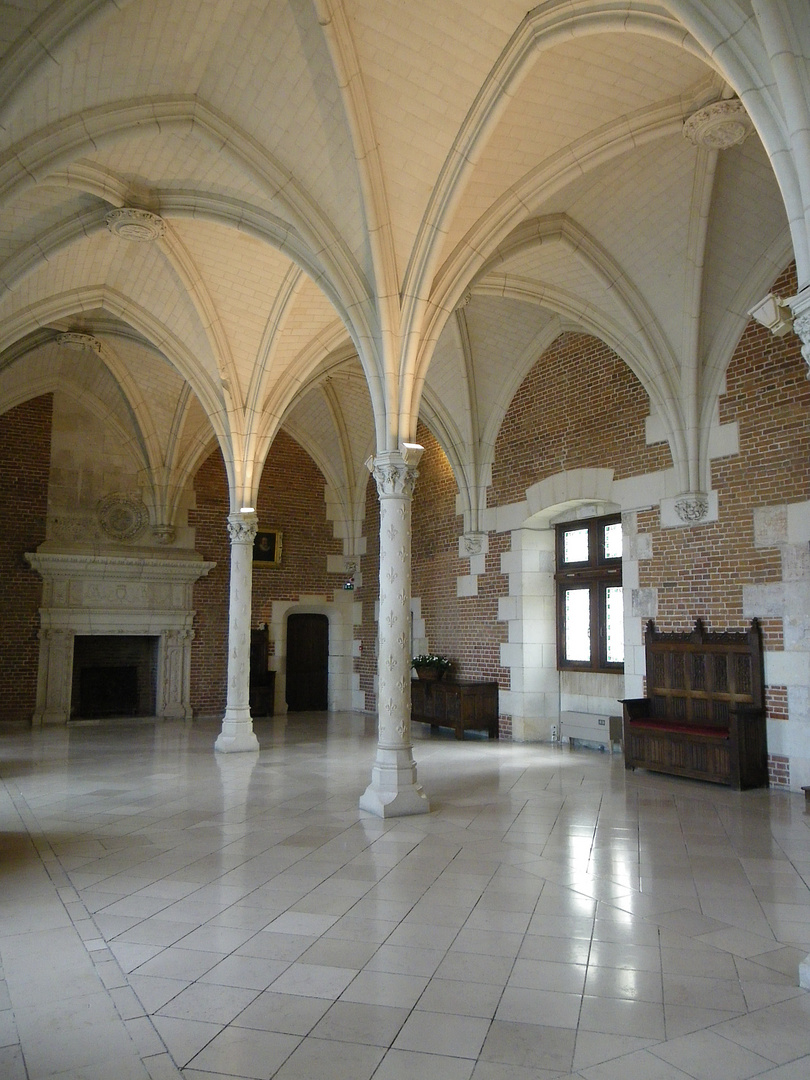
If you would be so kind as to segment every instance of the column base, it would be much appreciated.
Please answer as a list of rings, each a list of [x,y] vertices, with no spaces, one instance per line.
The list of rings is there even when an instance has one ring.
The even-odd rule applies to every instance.
[[[36,727],[60,725],[65,726],[69,720],[69,715],[60,710],[46,709],[45,711],[35,712],[32,718],[32,726]]]
[[[180,720],[187,721],[193,719],[193,712],[190,706],[180,706],[168,706],[162,713],[158,715],[158,720]]]
[[[245,710],[247,717],[231,717],[227,715],[223,718],[222,729],[215,742],[215,751],[222,752],[255,752],[260,749],[259,744],[252,725],[249,710]]]
[[[416,779],[416,767],[409,747],[398,749],[378,748],[377,757],[372,773],[372,781],[359,800],[359,808],[383,818],[430,813],[429,800]]]

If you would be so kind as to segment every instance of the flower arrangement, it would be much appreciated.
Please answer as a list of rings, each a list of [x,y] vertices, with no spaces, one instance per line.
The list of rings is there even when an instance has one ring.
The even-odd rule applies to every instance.
[[[452,663],[446,656],[438,654],[421,654],[412,658],[412,667],[416,669],[418,676],[423,672],[433,672],[435,678],[440,678],[452,667]]]

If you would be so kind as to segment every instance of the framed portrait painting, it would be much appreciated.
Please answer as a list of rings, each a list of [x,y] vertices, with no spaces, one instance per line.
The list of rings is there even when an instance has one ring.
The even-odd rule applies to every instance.
[[[258,531],[254,540],[253,551],[253,566],[268,568],[276,568],[281,566],[282,544],[282,534],[280,530]]]

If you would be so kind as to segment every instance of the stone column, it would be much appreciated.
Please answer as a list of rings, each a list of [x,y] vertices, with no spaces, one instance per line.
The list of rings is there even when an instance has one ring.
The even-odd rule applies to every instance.
[[[66,724],[70,717],[72,686],[74,635],[73,629],[58,629],[44,628],[37,633],[40,641],[36,707],[32,722],[34,727],[46,724]]]
[[[192,716],[190,697],[191,642],[194,636],[193,630],[183,629],[181,630],[165,630],[161,633],[158,652],[157,679],[157,714],[159,718],[191,720]]]
[[[259,747],[253,728],[249,705],[250,630],[252,603],[252,570],[253,542],[257,532],[258,518],[254,511],[241,511],[228,515],[228,525],[231,547],[227,691],[226,709],[221,730],[214,748],[221,752],[258,751]]]
[[[808,369],[807,376],[810,380],[810,285],[806,285],[789,303],[793,314],[793,329],[802,342],[802,354]],[[810,952],[799,965],[799,985],[805,989],[810,989]]]
[[[417,473],[399,452],[388,452],[375,457],[372,471],[377,485],[380,502],[380,583],[378,637],[378,745],[371,783],[360,799],[360,808],[383,818],[428,813],[430,808],[428,800],[417,780],[412,751],[410,715],[411,710],[410,687],[411,500]]]

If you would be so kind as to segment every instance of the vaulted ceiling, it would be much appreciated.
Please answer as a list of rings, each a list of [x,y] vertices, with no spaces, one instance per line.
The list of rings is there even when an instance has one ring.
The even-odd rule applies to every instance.
[[[572,328],[600,336],[618,352],[642,382],[687,491],[706,481],[702,444],[726,365],[751,307],[793,255],[788,217],[768,152],[738,102],[733,67],[710,44],[741,24],[739,53],[759,57],[746,3],[619,3],[549,0],[530,12],[517,0],[32,0],[0,11],[0,410],[57,386],[118,427],[138,466],[151,477],[153,515],[167,522],[201,458],[219,442],[228,467],[234,507],[250,498],[280,424],[312,453],[350,518],[360,510],[368,455],[413,437],[420,414],[448,452],[473,528],[500,420],[526,372],[559,332]],[[691,116],[706,117],[691,139]]]

